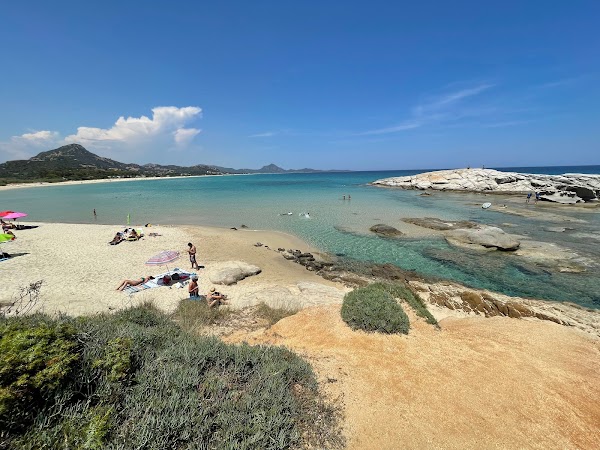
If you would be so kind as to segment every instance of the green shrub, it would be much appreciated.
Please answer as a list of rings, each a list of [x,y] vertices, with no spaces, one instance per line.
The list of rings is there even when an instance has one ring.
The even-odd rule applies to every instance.
[[[374,288],[382,289],[388,292],[395,298],[408,303],[418,316],[424,318],[427,323],[438,326],[438,322],[429,311],[426,306],[418,295],[414,294],[412,290],[407,285],[398,283],[375,283],[370,286]]]
[[[209,307],[206,301],[200,300],[193,300],[185,299],[180,301],[179,305],[173,315],[173,320],[183,329],[189,332],[197,332],[206,326],[212,325],[224,320],[232,313],[229,309],[221,308]]]
[[[374,331],[391,334],[396,333],[408,334],[409,328],[409,320],[406,314],[398,303],[387,290],[381,288],[375,285],[370,285],[363,288],[356,289],[345,296],[342,307],[341,312],[342,319],[353,329],[361,329],[369,332]]]
[[[22,427],[0,432],[0,448],[29,449],[40,448],[73,449],[126,448],[153,449],[173,448],[184,449],[211,448],[269,449],[311,446],[322,448],[340,448],[343,443],[337,422],[337,410],[328,405],[321,396],[311,367],[301,358],[285,348],[242,345],[228,345],[215,338],[195,336],[184,331],[165,315],[147,305],[115,314],[80,318],[38,319],[41,325],[34,329],[64,331],[64,342],[74,344],[59,348],[73,356],[61,383],[52,384],[53,376],[42,385],[55,385],[54,395],[37,409],[29,422]],[[21,322],[9,318],[0,321],[1,330],[16,329]],[[11,373],[15,370],[8,359],[4,366]]]
[[[50,401],[72,371],[73,365],[79,358],[75,336],[76,330],[68,324],[53,322],[40,315],[0,321],[0,429],[9,430],[27,425],[39,408]]]

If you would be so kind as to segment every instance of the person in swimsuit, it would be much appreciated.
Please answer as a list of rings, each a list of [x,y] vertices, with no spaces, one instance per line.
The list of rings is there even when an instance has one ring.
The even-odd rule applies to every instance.
[[[119,286],[116,290],[119,291],[123,291],[126,287],[131,286],[136,286],[142,284],[147,281],[154,279],[154,277],[152,276],[145,276],[135,280],[127,280],[127,279],[122,281]]]
[[[209,307],[211,307],[218,306],[222,304],[227,305],[229,304],[227,300],[226,301],[226,296],[217,291],[214,287],[212,287],[209,294],[207,298],[207,300]]]
[[[198,299],[199,297],[199,289],[197,281],[198,281],[198,277],[196,276],[192,276],[191,281],[188,288],[189,294],[190,299]]]
[[[190,260],[192,267],[192,269],[199,269],[199,267],[196,261],[196,252],[197,252],[196,248],[192,243],[188,243],[188,252]]]

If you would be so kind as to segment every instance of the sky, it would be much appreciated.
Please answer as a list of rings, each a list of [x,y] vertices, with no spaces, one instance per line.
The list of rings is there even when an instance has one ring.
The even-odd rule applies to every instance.
[[[371,170],[600,164],[600,1],[421,1],[417,2],[367,1],[230,1],[212,2],[132,0],[126,1],[24,1],[0,2],[0,161],[24,159],[68,143],[79,143],[92,152],[124,162],[191,165],[206,164],[238,168],[256,168],[271,163],[287,168]]]

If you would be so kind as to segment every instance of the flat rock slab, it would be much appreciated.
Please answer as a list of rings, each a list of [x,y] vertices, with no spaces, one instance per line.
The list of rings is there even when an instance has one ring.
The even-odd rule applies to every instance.
[[[414,225],[439,231],[445,231],[459,229],[465,229],[477,227],[479,225],[475,222],[467,221],[453,221],[445,220],[437,218],[429,217],[423,218],[403,218],[402,221]]]
[[[262,269],[257,266],[241,261],[227,261],[229,262],[216,263],[208,272],[209,279],[213,284],[230,285],[237,283],[247,277],[260,273]]]
[[[449,242],[458,241],[459,243],[479,245],[488,248],[495,248],[502,250],[512,251],[518,249],[520,245],[520,241],[513,236],[506,233],[500,228],[483,225],[477,228],[452,230],[446,233],[446,237]]]
[[[395,237],[402,236],[405,234],[393,227],[385,224],[377,224],[370,227],[370,231],[382,236],[389,237]]]
[[[346,291],[322,284],[309,282],[301,282],[294,286],[270,286],[244,293],[231,302],[231,307],[237,309],[258,305],[263,303],[272,308],[282,309],[290,311],[296,311],[307,307],[321,305],[337,304],[342,303]]]

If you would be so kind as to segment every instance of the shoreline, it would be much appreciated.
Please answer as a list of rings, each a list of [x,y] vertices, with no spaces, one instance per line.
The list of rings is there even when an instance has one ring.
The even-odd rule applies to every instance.
[[[249,173],[247,174],[244,173],[240,174],[225,174],[203,175],[183,175],[163,177],[145,177],[123,178],[100,179],[82,180],[72,180],[56,182],[42,182],[20,183],[14,183],[3,186],[0,186],[0,191],[16,189],[53,186],[63,186],[88,184],[111,183],[116,182],[139,181],[163,180],[170,179],[195,178],[230,176],[249,175],[256,175]]]

